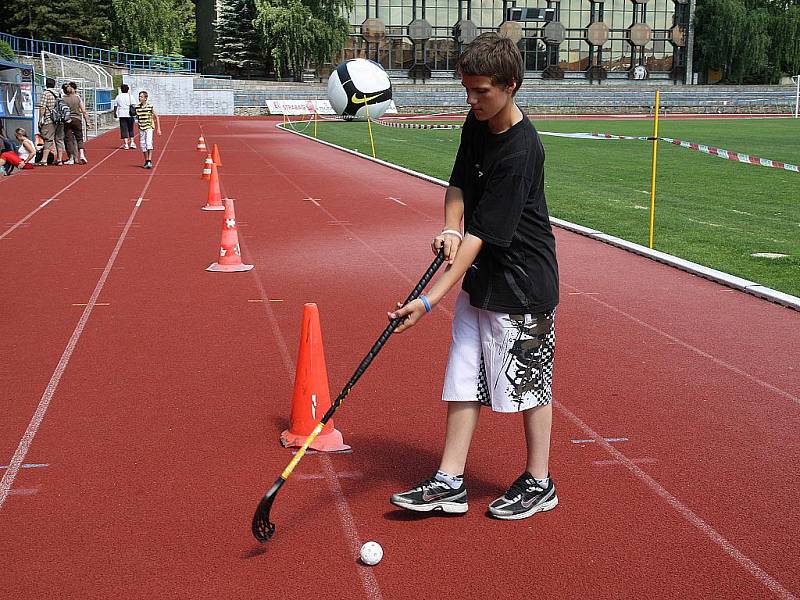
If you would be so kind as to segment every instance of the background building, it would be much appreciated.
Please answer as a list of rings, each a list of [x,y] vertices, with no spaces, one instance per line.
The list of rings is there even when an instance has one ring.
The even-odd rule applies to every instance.
[[[355,0],[354,8],[348,16],[352,30],[343,58],[365,57],[378,61],[395,77],[407,76],[417,79],[431,77],[450,77],[461,47],[479,34],[488,31],[500,31],[518,42],[530,78],[600,80],[607,79],[669,79],[690,83],[692,37],[690,25],[695,0],[540,0],[538,4],[533,0],[527,3],[504,0]]]

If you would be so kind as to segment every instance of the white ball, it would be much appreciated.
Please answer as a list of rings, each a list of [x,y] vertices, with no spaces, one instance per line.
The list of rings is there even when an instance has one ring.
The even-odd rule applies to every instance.
[[[380,64],[367,59],[360,58],[346,61],[338,65],[329,78],[327,87],[328,97],[332,107],[338,114],[348,119],[366,119],[368,113],[370,119],[379,119],[391,105],[392,89],[390,80],[386,72]]]
[[[380,544],[374,541],[368,541],[361,546],[360,553],[360,558],[363,563],[370,566],[378,564],[382,560],[383,554],[383,550]]]

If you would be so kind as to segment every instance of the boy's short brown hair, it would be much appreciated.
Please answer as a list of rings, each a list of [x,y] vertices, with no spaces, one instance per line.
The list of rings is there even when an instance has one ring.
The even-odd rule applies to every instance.
[[[457,61],[455,71],[457,75],[474,75],[490,77],[493,84],[506,85],[516,82],[514,94],[518,91],[524,76],[524,67],[521,53],[518,47],[510,38],[501,36],[494,32],[488,32],[480,35],[467,45]]]

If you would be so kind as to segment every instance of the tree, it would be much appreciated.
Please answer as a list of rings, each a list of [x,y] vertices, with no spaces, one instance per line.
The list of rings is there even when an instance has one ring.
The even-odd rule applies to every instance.
[[[138,0],[134,2],[127,0],[112,0],[116,19],[115,24],[117,38],[126,48],[134,48],[142,52],[158,54],[166,54],[179,51],[182,40],[194,16],[194,4],[189,0]]]
[[[253,22],[256,16],[256,12],[254,0],[226,0],[220,7],[217,17],[216,30],[216,58],[227,70],[237,74],[250,74],[254,71],[263,70],[265,62],[260,38],[255,29]]]
[[[723,74],[723,81],[730,83],[777,83],[783,74],[796,74],[800,68],[800,7],[795,0],[699,0],[695,20],[697,62],[704,69],[720,69]]]
[[[301,79],[304,66],[309,63],[320,65],[330,62],[334,56],[342,50],[349,31],[349,24],[342,14],[352,9],[352,0],[255,0],[256,10],[255,26],[261,37],[263,45],[275,71],[278,76],[293,75],[297,80]]]
[[[104,44],[109,40],[113,16],[111,0],[21,0],[4,8],[3,30],[18,36],[38,39],[58,41],[62,39],[79,41],[91,45]],[[72,19],[69,15],[80,15],[80,19]]]

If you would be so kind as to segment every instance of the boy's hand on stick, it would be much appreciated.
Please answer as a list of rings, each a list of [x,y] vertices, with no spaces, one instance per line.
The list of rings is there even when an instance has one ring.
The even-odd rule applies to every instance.
[[[431,245],[432,250],[434,254],[438,254],[440,249],[444,247],[445,259],[448,265],[452,265],[454,261],[462,240],[461,234],[453,230],[445,230],[434,238]]]
[[[394,312],[387,313],[389,320],[400,318],[401,322],[393,333],[400,333],[413,326],[419,321],[426,312],[426,307],[421,299],[415,299],[404,306],[398,301],[397,308]]]

